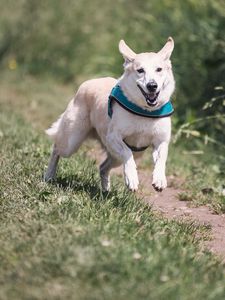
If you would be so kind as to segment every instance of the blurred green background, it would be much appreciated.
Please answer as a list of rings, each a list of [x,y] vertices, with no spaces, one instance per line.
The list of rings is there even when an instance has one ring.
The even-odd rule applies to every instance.
[[[122,72],[122,58],[118,51],[118,42],[122,37],[135,52],[156,51],[160,49],[169,35],[175,39],[175,48],[172,58],[177,85],[174,101],[177,112],[174,123],[190,122],[201,116],[204,116],[203,106],[206,101],[218,96],[222,88],[215,90],[215,86],[223,86],[225,79],[225,0],[126,0],[60,0],[10,0],[6,1],[0,0],[1,7],[0,18],[0,57],[1,69],[17,69],[26,74],[55,77],[59,80],[65,82],[72,81],[78,83],[89,78],[108,75],[119,77]],[[212,110],[223,113],[224,107],[220,102],[217,106],[213,106]],[[208,124],[211,130],[215,125],[219,131],[225,122],[218,121],[216,125]]]

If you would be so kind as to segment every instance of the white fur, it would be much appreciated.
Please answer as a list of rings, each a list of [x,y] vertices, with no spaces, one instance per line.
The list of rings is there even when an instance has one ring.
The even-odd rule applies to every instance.
[[[133,191],[137,191],[139,183],[137,171],[132,151],[124,142],[135,147],[143,147],[149,145],[153,145],[153,158],[155,166],[153,172],[153,179],[152,184],[155,189],[160,191],[167,186],[165,171],[168,149],[171,132],[171,121],[170,117],[154,119],[137,116],[125,110],[118,103],[113,103],[113,114],[111,120],[108,116],[107,111],[107,100],[112,88],[116,83],[120,84],[122,90],[129,100],[148,110],[154,110],[159,108],[169,100],[173,92],[175,84],[172,72],[171,63],[169,59],[174,47],[172,38],[169,38],[165,46],[157,53],[145,53],[137,54],[126,45],[124,41],[120,41],[119,49],[125,60],[124,66],[125,70],[123,75],[118,81],[112,78],[103,78],[86,81],[80,87],[77,93],[68,106],[66,110],[54,124],[45,132],[54,140],[54,149],[52,157],[50,160],[48,169],[45,175],[45,180],[50,180],[55,176],[56,168],[59,157],[68,157],[77,151],[82,142],[88,137],[90,133],[95,133],[95,137],[99,140],[107,152],[108,156],[100,167],[100,175],[103,190],[109,190],[110,186],[110,181],[109,174],[111,169],[123,163],[125,182],[129,189]],[[155,80],[159,94],[154,107],[149,106],[137,85],[141,86],[145,92],[147,92],[146,85],[151,80]],[[145,72],[140,74],[136,70],[140,68],[144,68]],[[156,71],[162,67],[162,71]]]

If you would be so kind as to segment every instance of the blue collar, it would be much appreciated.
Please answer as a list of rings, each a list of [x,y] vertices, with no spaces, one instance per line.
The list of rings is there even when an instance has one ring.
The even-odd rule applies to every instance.
[[[145,109],[142,108],[129,100],[128,99],[123,93],[119,85],[116,85],[112,90],[109,97],[108,104],[108,114],[111,119],[112,117],[113,112],[112,105],[112,100],[114,100],[121,106],[125,109],[132,113],[143,117],[154,118],[161,118],[169,116],[174,112],[174,110],[171,102],[169,101],[160,108],[154,111],[149,111]]]

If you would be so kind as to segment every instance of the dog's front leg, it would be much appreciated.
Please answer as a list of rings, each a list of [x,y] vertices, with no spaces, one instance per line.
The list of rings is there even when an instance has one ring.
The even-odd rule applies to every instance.
[[[155,145],[153,153],[153,158],[155,166],[154,165],[153,175],[153,179],[152,184],[156,191],[160,191],[160,192],[165,188],[167,187],[167,182],[165,173],[166,163],[168,152],[168,142],[163,142],[156,145]]]
[[[123,164],[124,174],[124,176],[126,184],[131,191],[136,191],[138,188],[139,183],[136,164],[134,160],[134,158],[132,152],[123,141],[123,140],[120,134],[116,132],[111,132],[109,133],[108,133],[106,138],[107,148],[108,150],[111,154],[113,156]]]

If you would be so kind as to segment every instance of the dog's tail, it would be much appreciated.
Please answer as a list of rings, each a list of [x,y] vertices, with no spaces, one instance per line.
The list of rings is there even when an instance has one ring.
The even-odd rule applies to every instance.
[[[49,139],[55,140],[57,134],[62,120],[64,114],[65,113],[61,114],[57,121],[52,124],[51,127],[46,130],[45,129],[45,133],[51,138]]]

